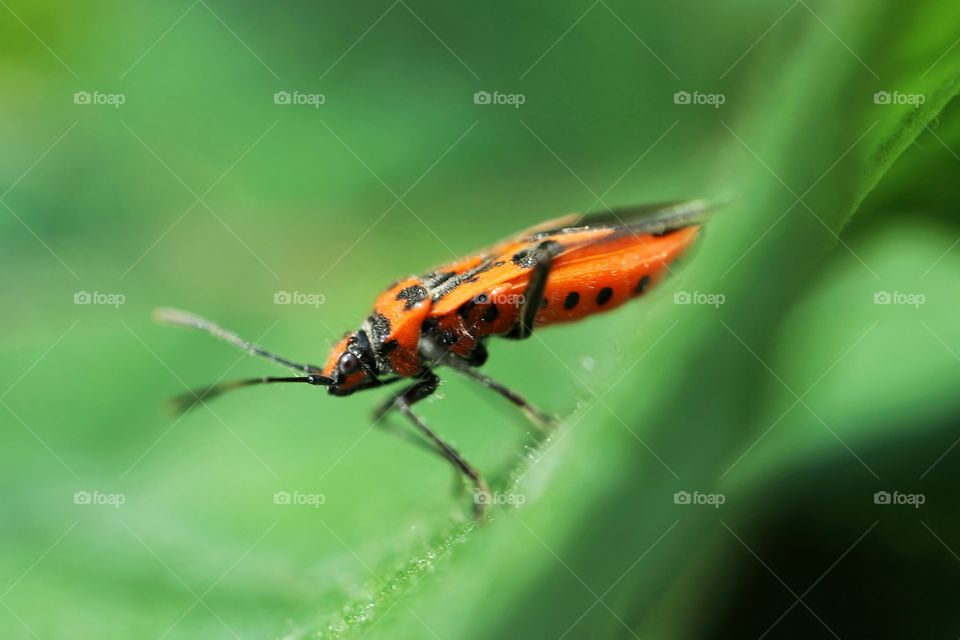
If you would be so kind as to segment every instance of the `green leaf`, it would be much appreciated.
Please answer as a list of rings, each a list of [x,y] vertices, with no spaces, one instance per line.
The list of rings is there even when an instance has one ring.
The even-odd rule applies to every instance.
[[[5,272],[0,468],[5,489],[0,536],[0,636],[128,638],[694,637],[762,634],[795,599],[766,566],[798,595],[814,584],[810,607],[852,607],[887,557],[918,599],[890,611],[920,611],[906,635],[932,635],[953,623],[937,606],[956,580],[950,555],[959,535],[951,512],[955,443],[957,220],[953,201],[959,148],[957,9],[949,2],[734,2],[715,4],[589,2],[507,6],[425,3],[285,7],[202,3],[188,7],[99,5],[95,14],[47,2],[4,6],[3,128],[0,264]],[[176,421],[157,410],[166,398],[219,376],[262,376],[272,369],[197,336],[152,325],[151,309],[168,304],[203,313],[289,357],[321,362],[329,345],[369,313],[370,300],[394,278],[449,260],[529,225],[569,211],[690,197],[730,197],[674,280],[616,313],[491,346],[490,373],[566,419],[551,439],[539,443],[511,407],[450,376],[423,416],[522,508],[503,506],[479,526],[469,520],[469,496],[444,462],[369,426],[374,393],[338,400],[305,388],[244,390]],[[873,491],[923,491],[930,505],[919,511],[884,511],[871,502]],[[87,109],[69,99],[78,90],[125,93],[123,108]],[[836,590],[816,577],[867,531],[866,538],[838,563],[855,577]],[[323,92],[323,108],[274,105],[275,91]],[[77,291],[123,292],[127,303],[114,307],[72,304]],[[473,104],[477,91],[524,94],[521,107]],[[872,304],[881,291],[926,294],[921,306]],[[322,306],[276,305],[277,291],[323,294]],[[78,491],[125,496],[124,505],[85,505],[72,499]],[[823,618],[843,637],[870,635],[833,610]],[[676,492],[723,495],[720,507],[674,503]],[[835,542],[827,559],[793,550],[811,539]],[[305,504],[279,504],[277,492],[306,494]],[[879,636],[894,628],[868,603]],[[905,104],[876,104],[877,91]]]

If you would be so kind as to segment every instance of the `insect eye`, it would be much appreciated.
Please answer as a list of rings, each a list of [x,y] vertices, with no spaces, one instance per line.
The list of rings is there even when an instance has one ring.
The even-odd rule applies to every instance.
[[[351,352],[345,352],[340,358],[338,362],[338,370],[345,375],[351,374],[357,371],[360,366],[359,358]]]

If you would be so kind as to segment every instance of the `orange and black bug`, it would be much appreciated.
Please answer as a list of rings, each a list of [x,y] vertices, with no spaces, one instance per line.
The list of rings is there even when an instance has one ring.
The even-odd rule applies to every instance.
[[[375,413],[378,421],[395,409],[406,417],[431,448],[444,457],[473,482],[478,493],[490,491],[480,473],[411,410],[414,404],[434,393],[440,383],[435,370],[446,365],[505,397],[539,427],[546,428],[552,420],[518,394],[477,370],[487,359],[485,340],[492,336],[524,340],[536,329],[558,323],[569,322],[615,308],[647,292],[668,273],[670,265],[693,243],[708,212],[702,200],[613,210],[585,216],[571,215],[539,225],[470,256],[421,275],[401,279],[381,294],[360,329],[347,335],[332,348],[325,366],[300,364],[274,354],[200,317],[174,310],[160,310],[159,319],[174,324],[203,330],[242,349],[302,373],[295,377],[265,377],[222,383],[181,396],[179,404],[183,410],[230,389],[266,383],[304,383],[326,387],[336,397],[408,379],[410,385],[387,400]],[[479,511],[486,501],[474,500]]]

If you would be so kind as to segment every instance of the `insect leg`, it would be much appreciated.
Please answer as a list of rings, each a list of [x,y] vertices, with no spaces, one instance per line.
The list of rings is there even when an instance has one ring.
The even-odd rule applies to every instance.
[[[518,407],[531,423],[539,429],[546,431],[553,427],[555,423],[554,418],[543,412],[521,395],[471,366],[461,359],[451,354],[440,361],[471,379],[496,392]]]
[[[477,492],[484,495],[489,495],[489,488],[482,476],[475,468],[466,461],[460,453],[426,425],[412,410],[412,405],[421,400],[433,394],[439,382],[439,378],[433,372],[428,374],[406,389],[377,411],[376,418],[379,420],[391,410],[395,409],[405,416],[436,449],[435,450],[472,481]],[[482,516],[487,500],[475,500],[474,505],[475,513],[478,517]]]
[[[397,408],[398,396],[391,396],[377,407],[373,413],[373,418],[375,426],[401,438],[409,443],[435,453],[442,453],[437,447],[421,433],[404,430],[395,428],[390,422],[386,420],[391,412]],[[400,395],[406,392],[406,388]]]
[[[531,268],[528,282],[518,314],[518,323],[506,337],[516,339],[526,339],[533,333],[536,316],[541,306],[555,251],[547,250],[541,253]]]

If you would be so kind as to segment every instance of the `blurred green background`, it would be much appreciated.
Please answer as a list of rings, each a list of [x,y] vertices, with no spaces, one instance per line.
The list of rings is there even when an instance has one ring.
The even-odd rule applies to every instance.
[[[3,638],[498,638],[957,637],[960,523],[957,518],[960,224],[956,213],[960,112],[952,103],[960,70],[956,3],[780,1],[503,3],[456,4],[413,0],[367,3],[89,2],[81,5],[4,0],[0,4],[0,259],[2,288],[0,634]],[[565,419],[552,440],[541,444],[508,405],[451,376],[420,413],[522,507],[503,506],[480,528],[469,521],[469,497],[443,462],[369,425],[377,391],[341,400],[300,386],[242,391],[177,420],[161,411],[166,397],[219,378],[277,372],[207,337],[154,325],[151,309],[169,305],[200,312],[291,358],[321,362],[334,338],[357,325],[385,285],[560,213],[700,196],[732,198],[679,275],[638,304],[519,343],[493,343],[488,371]],[[279,291],[319,304],[274,304]]]

